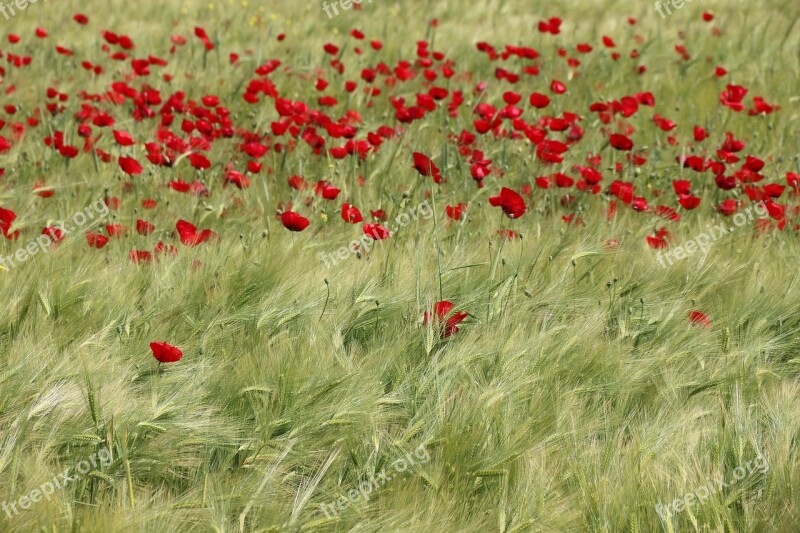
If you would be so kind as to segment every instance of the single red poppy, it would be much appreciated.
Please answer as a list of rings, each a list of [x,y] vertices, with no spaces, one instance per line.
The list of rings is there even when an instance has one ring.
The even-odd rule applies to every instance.
[[[281,221],[285,228],[291,231],[300,232],[306,229],[310,223],[308,219],[298,213],[291,211],[286,211],[281,214]]]
[[[118,161],[121,169],[126,173],[132,176],[141,174],[142,170],[142,166],[136,159],[129,157],[124,156],[120,156]]]
[[[711,320],[707,315],[700,311],[691,311],[689,315],[690,322],[695,325],[706,327],[711,327]]]
[[[98,234],[90,231],[86,233],[86,237],[88,245],[92,248],[101,249],[109,242],[109,238],[101,234]]]
[[[356,207],[351,205],[347,203],[343,203],[342,206],[341,216],[344,221],[353,224],[355,224],[363,221],[363,217],[360,211]]]
[[[183,354],[180,349],[165,342],[151,342],[150,347],[154,357],[161,363],[171,363],[179,361],[182,358]]]
[[[504,213],[511,219],[516,219],[522,216],[526,211],[526,205],[522,196],[509,188],[503,187],[498,196],[490,197],[489,200],[490,205],[497,207],[497,206],[501,207]]]
[[[456,333],[459,331],[458,325],[469,315],[465,312],[452,312],[456,305],[451,302],[446,300],[437,302],[433,308],[433,312],[425,312],[423,318],[424,324],[427,324],[433,320],[440,325],[442,336],[447,337]]]
[[[198,233],[197,227],[185,220],[179,220],[176,224],[176,229],[183,244],[189,246],[196,246],[217,235],[209,229],[205,229]]]
[[[385,228],[379,224],[365,224],[363,227],[364,234],[370,237],[374,240],[383,240],[390,237],[390,232]]]

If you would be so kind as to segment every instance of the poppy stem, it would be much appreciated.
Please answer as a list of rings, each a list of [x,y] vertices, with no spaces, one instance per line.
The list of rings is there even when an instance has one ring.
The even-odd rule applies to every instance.
[[[435,191],[432,187],[431,194],[434,227],[435,243],[437,254],[437,267],[438,271],[439,293],[439,301],[444,300],[443,293],[442,273],[441,266],[441,251],[438,238],[438,224],[436,210]]]
[[[326,290],[327,292],[325,301],[322,312],[319,318],[319,320],[321,320],[324,314],[328,304],[330,293],[329,281],[326,277],[324,280],[326,286]]]

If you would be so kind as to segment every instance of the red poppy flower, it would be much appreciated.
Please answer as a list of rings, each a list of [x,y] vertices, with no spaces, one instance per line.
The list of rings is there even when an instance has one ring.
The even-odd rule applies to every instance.
[[[646,236],[646,240],[649,246],[654,249],[664,249],[669,247],[668,239],[671,237],[670,233],[663,227],[656,232],[655,236]]]
[[[245,189],[249,187],[251,183],[249,178],[240,172],[235,170],[231,169],[226,174],[223,181],[223,186],[226,186],[231,183],[235,185],[238,189]]]
[[[103,235],[92,232],[87,232],[85,236],[87,240],[88,245],[92,248],[101,249],[109,242],[109,238]]]
[[[720,203],[718,207],[719,212],[726,216],[730,216],[736,213],[739,206],[739,202],[734,199],[727,199]]]
[[[342,219],[349,223],[355,224],[363,221],[363,217],[360,211],[356,207],[346,203],[343,203],[341,213]]]
[[[207,52],[214,49],[214,44],[210,40],[205,30],[201,27],[195,27],[194,33],[197,38],[201,40]]]
[[[142,171],[142,167],[140,163],[135,159],[130,157],[124,156],[120,156],[118,161],[121,169],[126,173],[132,176],[139,175]]]
[[[136,144],[131,134],[127,132],[118,130],[113,130],[113,134],[117,143],[121,146],[127,147]]]
[[[45,235],[49,237],[54,243],[59,243],[65,237],[65,232],[60,228],[56,226],[51,226],[43,228],[41,235]]]
[[[43,180],[35,180],[34,185],[33,192],[37,195],[44,198],[48,198],[54,196],[54,191],[52,187],[47,187]]]
[[[188,156],[188,159],[192,167],[199,170],[206,170],[211,167],[211,163],[209,159],[204,155],[200,153],[193,153]]]
[[[180,349],[165,342],[152,342],[150,345],[151,350],[155,359],[162,363],[171,363],[179,361],[182,358],[183,354]]]
[[[111,225],[106,225],[106,231],[110,237],[124,237],[128,232],[128,228],[120,224],[115,224]]]
[[[442,336],[447,337],[456,333],[459,331],[458,325],[469,315],[465,312],[461,312],[451,313],[455,306],[452,302],[446,301],[439,301],[434,305],[433,312],[425,312],[423,318],[424,325],[434,321],[440,325]]]
[[[707,315],[700,311],[691,311],[689,315],[690,322],[695,325],[706,327],[711,327],[711,321]]]
[[[441,183],[442,179],[439,168],[436,165],[429,157],[419,152],[413,152],[413,159],[414,163],[413,166],[422,176],[433,177],[435,183]]]
[[[298,213],[291,211],[286,211],[281,214],[281,220],[284,227],[291,231],[300,232],[306,229],[310,223],[308,219]]]
[[[176,224],[176,229],[183,244],[189,246],[196,246],[204,242],[213,237],[217,237],[215,233],[208,229],[205,229],[198,233],[197,227],[185,220],[179,220]]]
[[[136,224],[136,228],[137,232],[141,235],[148,235],[154,231],[155,231],[155,225],[142,219],[137,219]]]
[[[741,102],[748,92],[748,89],[742,86],[728,84],[725,91],[722,92],[720,96],[720,103],[723,105],[728,107],[737,112],[744,110],[745,106]]]
[[[529,100],[531,106],[541,109],[546,108],[550,103],[550,98],[546,95],[539,93],[535,92],[530,95]]]
[[[144,250],[134,250],[129,253],[129,257],[132,262],[137,264],[140,263],[147,263],[151,262],[153,258],[151,252]]]
[[[316,183],[314,190],[315,190],[315,194],[322,197],[327,200],[334,200],[339,194],[341,190],[334,186],[329,182],[321,180]]]
[[[462,218],[463,212],[466,208],[466,204],[460,203],[455,206],[449,206],[449,205],[445,207],[446,216],[453,220],[459,220]]]
[[[632,149],[633,143],[631,139],[624,135],[620,134],[611,134],[609,138],[611,144],[615,149],[623,151],[628,151]]]
[[[363,227],[363,233],[368,236],[374,240],[383,240],[390,237],[390,232],[385,228],[379,224],[365,224]]]
[[[288,178],[288,183],[291,188],[297,190],[302,190],[307,189],[308,185],[305,179],[297,175],[295,175]]]
[[[567,90],[566,85],[561,82],[557,80],[552,80],[550,87],[551,92],[558,94],[564,94]]]
[[[684,209],[690,210],[694,209],[699,206],[701,202],[700,198],[690,194],[687,195],[683,194],[679,196],[679,202]]]
[[[516,219],[522,216],[526,211],[526,205],[523,198],[517,193],[509,188],[503,187],[498,196],[488,198],[490,205],[497,207],[497,206],[501,207],[504,213],[511,219]]]

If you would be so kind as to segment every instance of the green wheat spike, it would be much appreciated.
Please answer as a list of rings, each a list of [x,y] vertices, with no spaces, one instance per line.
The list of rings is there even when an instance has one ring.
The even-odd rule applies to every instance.
[[[161,434],[166,433],[167,429],[157,425],[147,422],[141,422],[137,424],[137,427],[141,427],[141,428],[150,430],[156,433]]]
[[[97,404],[96,399],[96,395],[94,389],[90,387],[88,391],[88,400],[90,409],[90,413],[95,424],[96,427],[99,422],[99,417]]]
[[[86,474],[90,477],[101,479],[113,485],[116,481],[110,476],[100,471],[94,470]]]
[[[403,443],[407,443],[411,439],[418,434],[423,427],[428,424],[428,420],[422,418],[419,420],[406,430],[405,434],[401,441]]]
[[[93,443],[97,443],[102,442],[102,438],[96,435],[90,434],[80,434],[73,436],[74,439],[80,442]]]
[[[488,469],[479,471],[474,474],[476,478],[493,477],[502,477],[508,474],[508,471],[504,469]]]
[[[634,513],[633,512],[629,517],[629,529],[631,533],[638,533],[639,529],[638,526],[638,522],[635,511]]]

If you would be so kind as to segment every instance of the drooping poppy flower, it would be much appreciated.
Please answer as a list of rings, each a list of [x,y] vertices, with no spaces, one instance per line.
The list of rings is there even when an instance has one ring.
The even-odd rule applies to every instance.
[[[445,337],[451,336],[459,331],[458,325],[469,315],[465,312],[452,312],[456,305],[451,302],[445,300],[434,303],[433,312],[426,311],[423,316],[423,323],[427,325],[432,322],[440,326],[442,336]]]
[[[195,27],[194,33],[197,38],[202,42],[207,52],[208,51],[213,50],[215,46],[211,41],[208,36],[205,30],[201,27]]]
[[[281,222],[285,228],[291,231],[300,232],[304,230],[309,226],[310,222],[307,218],[293,211],[284,211],[281,215]]]
[[[433,177],[435,183],[442,183],[442,177],[439,169],[433,161],[427,156],[419,152],[413,152],[413,159],[414,161],[413,166],[422,176]]]
[[[182,351],[178,348],[166,342],[151,342],[150,347],[154,358],[161,363],[173,363],[179,361],[183,355]]]
[[[497,207],[497,206],[501,207],[504,213],[511,219],[516,219],[522,216],[526,211],[526,205],[522,196],[509,188],[503,187],[498,196],[490,197],[489,200],[490,205]]]

